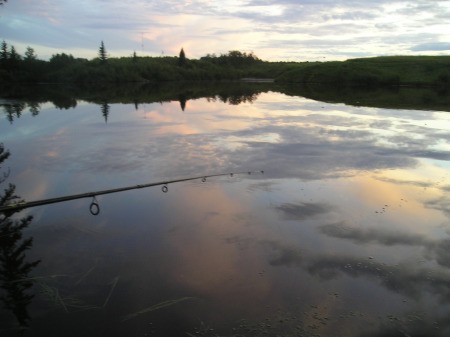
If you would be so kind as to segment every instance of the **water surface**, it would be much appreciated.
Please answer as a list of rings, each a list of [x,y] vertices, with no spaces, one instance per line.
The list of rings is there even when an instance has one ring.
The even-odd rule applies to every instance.
[[[264,174],[225,176],[168,185],[167,194],[156,187],[97,197],[101,212],[96,216],[89,214],[90,199],[32,208],[14,215],[18,218],[33,214],[33,221],[23,232],[24,238],[33,237],[32,247],[26,251],[26,261],[41,261],[26,276],[34,284],[23,292],[35,297],[17,305],[27,312],[30,318],[22,321],[25,336],[198,336],[449,336],[450,324],[450,115],[438,104],[407,106],[392,108],[392,94],[387,104],[365,104],[361,101],[326,99],[329,103],[265,86],[241,93],[203,94],[199,91],[162,97],[111,100],[111,96],[92,93],[90,98],[51,99],[3,96],[0,126],[1,141],[12,155],[0,167],[10,172],[7,181],[16,184],[16,193],[28,201],[52,197],[208,174],[264,170]],[[4,305],[0,312],[1,335],[20,335],[18,314]],[[7,298],[8,290],[3,286],[2,297]]]

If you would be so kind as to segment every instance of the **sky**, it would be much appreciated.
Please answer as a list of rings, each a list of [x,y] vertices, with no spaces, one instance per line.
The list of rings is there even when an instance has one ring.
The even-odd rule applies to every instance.
[[[183,47],[187,58],[199,58],[208,54],[224,54],[231,50],[253,53],[261,59],[271,61],[322,61],[386,55],[450,55],[450,0],[237,0],[136,0],[132,2],[113,0],[8,0],[0,9],[0,39],[15,47],[22,55],[28,46],[33,47],[39,59],[48,59],[53,54],[65,52],[78,57],[95,58],[102,40],[110,57],[130,56],[135,52],[140,56],[176,56]]]

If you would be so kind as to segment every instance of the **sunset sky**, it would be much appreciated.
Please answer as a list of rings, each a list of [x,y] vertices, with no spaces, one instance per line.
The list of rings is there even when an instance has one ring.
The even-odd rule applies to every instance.
[[[141,56],[177,55],[183,46],[188,58],[197,58],[214,53],[218,55],[233,50],[253,52],[261,59],[273,61],[320,61],[384,55],[433,55],[450,54],[450,1],[444,0],[276,0],[136,0],[132,2],[113,0],[10,0],[0,7],[0,39],[15,47],[22,55],[28,45],[34,48],[39,58],[47,59],[53,54],[64,52],[78,57],[95,58],[102,39],[110,56],[131,56],[134,51]]]

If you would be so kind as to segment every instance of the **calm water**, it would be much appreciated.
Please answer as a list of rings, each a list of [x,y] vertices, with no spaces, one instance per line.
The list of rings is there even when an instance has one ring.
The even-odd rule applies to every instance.
[[[28,201],[125,186],[209,174],[264,170],[264,174],[225,176],[168,185],[168,194],[155,187],[96,197],[101,211],[96,217],[89,213],[91,198],[28,209],[15,215],[16,219],[32,214],[34,219],[23,232],[23,239],[34,238],[31,248],[26,251],[25,261],[40,263],[21,275],[15,283],[5,276],[12,270],[1,264],[3,306],[0,310],[0,336],[111,336],[450,336],[450,113],[435,108],[393,109],[329,103],[263,89],[240,98],[198,94],[194,99],[152,100],[123,103],[88,103],[89,99],[73,99],[59,104],[6,97],[0,101],[0,140],[12,155],[0,166],[10,174],[2,189],[10,182],[16,184],[16,193]],[[34,283],[22,291],[24,296],[12,295],[11,286],[25,279]],[[19,330],[19,319],[28,329]]]

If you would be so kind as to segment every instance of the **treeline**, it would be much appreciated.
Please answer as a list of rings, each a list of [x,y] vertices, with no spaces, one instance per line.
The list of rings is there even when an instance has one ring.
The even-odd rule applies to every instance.
[[[153,57],[138,57],[135,52],[130,57],[108,58],[103,41],[99,50],[99,56],[91,60],[76,58],[72,55],[63,53],[54,55],[47,61],[37,59],[33,49],[29,47],[25,56],[19,55],[13,45],[9,47],[3,40],[0,58],[0,81],[6,83],[87,83],[110,82],[153,82],[191,80],[232,80],[247,77],[272,77],[277,74],[269,73],[265,62],[256,57],[253,53],[243,53],[239,51],[233,51],[219,56],[208,55],[199,59],[189,59],[182,49],[179,56]]]
[[[252,53],[233,51],[218,56],[209,54],[199,59],[189,59],[182,48],[178,56],[154,57],[141,57],[134,54],[128,57],[109,58],[103,41],[99,47],[98,57],[90,60],[63,53],[54,55],[47,61],[38,59],[33,49],[28,47],[24,56],[18,54],[15,48],[3,41],[0,50],[0,84],[21,83],[73,83],[77,84],[98,83],[107,83],[144,82],[157,83],[171,81],[202,81],[235,80],[246,78],[270,78],[278,82],[307,84],[314,83],[359,87],[381,86],[420,85],[446,87],[450,86],[450,56],[397,56],[353,59],[345,61],[323,62],[268,62],[260,59]]]

